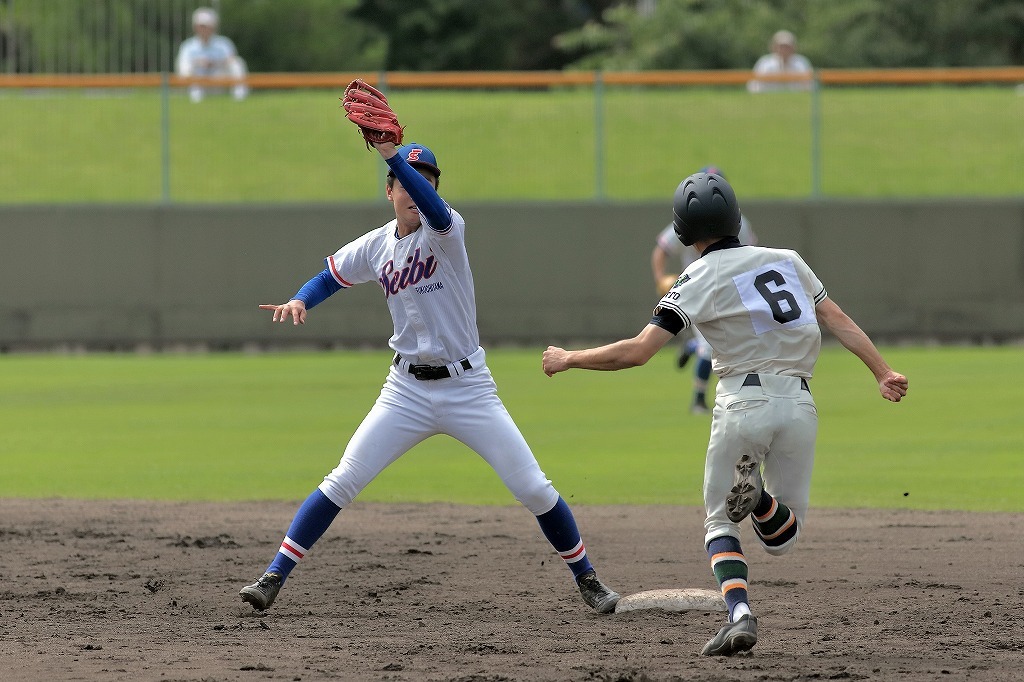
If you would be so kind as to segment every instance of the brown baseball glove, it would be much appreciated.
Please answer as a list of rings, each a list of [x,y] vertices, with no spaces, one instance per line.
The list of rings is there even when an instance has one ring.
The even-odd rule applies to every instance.
[[[347,87],[342,100],[347,119],[354,123],[359,129],[369,150],[374,143],[393,142],[396,146],[402,144],[404,127],[400,125],[396,114],[389,105],[383,93],[359,79],[355,79]]]

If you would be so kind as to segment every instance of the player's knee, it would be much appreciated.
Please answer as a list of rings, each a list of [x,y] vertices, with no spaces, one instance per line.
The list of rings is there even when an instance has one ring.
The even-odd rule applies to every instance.
[[[549,480],[542,474],[538,476],[528,476],[520,477],[516,480],[508,482],[508,486],[517,500],[536,516],[548,512],[557,502],[559,495]]]
[[[794,532],[775,538],[765,538],[758,535],[758,539],[766,552],[771,555],[776,556],[780,556],[789,552],[797,544],[799,537],[799,524],[794,526]]]
[[[347,507],[369,483],[372,477],[368,475],[364,476],[357,475],[358,467],[346,466],[347,462],[343,460],[341,464],[325,477],[319,488],[333,503],[342,508]]]
[[[785,545],[775,546],[762,542],[762,546],[768,554],[775,556],[781,556],[789,552],[796,544],[796,537]]]
[[[344,508],[348,506],[354,498],[355,494],[344,486],[335,481],[325,478],[318,488],[331,502],[340,508]]]

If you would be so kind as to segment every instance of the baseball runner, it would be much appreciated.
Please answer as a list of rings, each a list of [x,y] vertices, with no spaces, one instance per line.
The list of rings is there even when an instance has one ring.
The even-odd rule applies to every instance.
[[[672,287],[682,272],[701,255],[692,247],[684,246],[678,238],[671,222],[658,234],[651,258],[652,271],[659,296],[664,296]],[[709,411],[706,400],[706,392],[712,369],[711,348],[699,331],[691,327],[690,338],[683,340],[677,362],[679,369],[685,368],[691,357],[696,355],[697,361],[694,371],[693,390],[693,400],[690,407],[691,414],[706,415]],[[758,240],[747,218],[741,214],[741,225],[738,237],[742,245],[756,245]],[[666,272],[669,259],[680,260],[682,268],[678,271]],[[702,168],[699,172],[714,173],[725,177],[724,173],[714,165]]]
[[[479,341],[473,278],[465,244],[466,222],[436,192],[441,171],[431,149],[415,142],[401,146],[403,131],[382,93],[357,80],[347,88],[344,103],[348,118],[358,125],[369,147],[376,148],[389,167],[386,194],[394,209],[394,219],[345,245],[325,259],[326,268],[309,280],[287,304],[259,306],[273,312],[273,321],[305,324],[309,311],[332,294],[369,281],[381,287],[395,327],[389,343],[395,354],[379,397],[352,436],[339,463],[299,508],[274,558],[258,581],[241,589],[240,597],[260,611],[270,608],[293,568],[311,549],[337,516],[380,472],[420,442],[436,434],[449,434],[478,453],[494,470],[519,502],[535,515],[543,533],[571,571],[585,603],[600,614],[612,612],[620,596],[598,580],[570,509],[547,478],[499,397]]]
[[[908,378],[890,368],[867,335],[827,295],[824,286],[796,251],[744,245],[739,242],[740,210],[734,191],[720,174],[696,173],[679,184],[674,197],[674,230],[684,245],[693,245],[701,253],[659,302],[651,321],[637,336],[598,348],[570,351],[551,346],[543,354],[542,368],[550,376],[569,369],[619,370],[644,364],[678,332],[696,324],[712,347],[714,371],[719,377],[704,475],[705,547],[729,612],[728,622],[702,649],[704,655],[730,655],[753,648],[757,640],[757,622],[748,600],[748,562],[741,548],[739,523],[750,515],[755,536],[768,554],[782,555],[795,546],[807,512],[818,417],[809,384],[820,349],[822,324],[872,371],[883,399],[898,403],[908,392]]]

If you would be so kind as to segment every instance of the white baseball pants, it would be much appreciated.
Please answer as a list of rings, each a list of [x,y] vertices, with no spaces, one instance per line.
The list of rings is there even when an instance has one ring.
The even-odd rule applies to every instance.
[[[457,439],[476,452],[492,467],[515,498],[536,516],[551,511],[560,496],[542,470],[528,445],[498,396],[495,383],[485,363],[485,354],[482,348],[468,357],[473,367],[457,377],[422,381],[392,364],[389,374],[379,397],[350,440],[338,465],[320,484],[319,489],[337,506],[344,508],[382,471],[417,444],[433,435],[446,434]]]
[[[800,377],[759,374],[760,386],[743,386],[747,375],[724,377],[718,383],[704,477],[705,523],[705,545],[712,539],[726,535],[740,538],[739,526],[728,519],[726,512],[726,497],[734,484],[735,464],[743,454],[750,454],[762,465],[761,474],[765,490],[792,510],[801,527],[807,513],[817,430],[817,414],[813,397]]]

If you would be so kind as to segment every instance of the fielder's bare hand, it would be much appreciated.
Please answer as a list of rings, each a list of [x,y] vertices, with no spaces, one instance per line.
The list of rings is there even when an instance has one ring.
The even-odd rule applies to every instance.
[[[892,370],[888,370],[884,376],[879,381],[879,387],[882,397],[892,402],[900,402],[902,398],[906,396],[908,389],[908,381],[907,377]]]
[[[276,305],[269,304],[259,305],[259,309],[270,310],[274,311],[273,318],[273,322],[285,322],[288,317],[292,317],[294,325],[300,325],[305,323],[307,312],[303,300],[294,299],[284,304]]]
[[[545,374],[550,377],[557,373],[569,369],[567,361],[568,351],[559,347],[549,346],[544,352],[542,358],[542,368]]]

